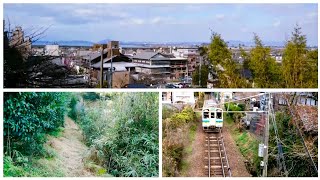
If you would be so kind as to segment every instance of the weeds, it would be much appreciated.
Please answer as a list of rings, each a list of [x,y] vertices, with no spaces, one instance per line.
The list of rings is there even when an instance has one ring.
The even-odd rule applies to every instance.
[[[91,161],[105,169],[105,171],[100,168],[96,168],[89,164],[98,174],[107,173],[113,176],[128,177],[147,177],[158,176],[158,164],[159,160],[158,153],[158,97],[156,93],[116,93],[109,96],[113,97],[109,100],[98,100],[90,104],[82,105],[83,107],[77,108],[77,103],[73,103],[71,107],[71,112],[76,112],[75,117],[77,117],[75,120],[81,127],[84,133],[86,143],[94,149],[88,159],[88,161]]]
[[[180,113],[172,113],[170,118],[163,119],[163,142],[162,146],[163,150],[163,161],[162,159],[163,167],[163,176],[169,177],[178,176],[182,174],[185,174],[189,166],[188,162],[182,159],[186,156],[192,152],[192,147],[191,145],[195,137],[197,127],[196,122],[197,124],[197,117],[193,110],[190,106],[186,106]],[[169,110],[164,112],[170,112]]]

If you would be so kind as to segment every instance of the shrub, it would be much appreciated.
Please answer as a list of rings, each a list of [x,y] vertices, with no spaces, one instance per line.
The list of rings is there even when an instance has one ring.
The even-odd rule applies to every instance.
[[[162,123],[163,129],[163,141],[162,145],[163,153],[162,160],[163,172],[163,176],[169,176],[167,177],[177,176],[181,168],[182,164],[182,158],[186,147],[189,142],[189,135],[191,140],[197,126],[193,126],[197,121],[197,117],[193,110],[190,106],[187,106],[179,113],[172,114],[170,118],[163,119]]]
[[[158,176],[158,163],[159,159],[158,155],[159,151],[158,144],[158,97],[157,93],[114,93],[111,100],[104,101],[100,100],[85,106],[83,111],[76,108],[77,119],[76,120],[84,132],[86,143],[95,149],[99,157],[103,157],[103,160],[95,160],[94,156],[89,160],[93,161],[106,169],[106,172],[114,176],[122,176],[131,177],[136,176],[143,177]]]
[[[4,137],[5,141],[4,146],[4,150],[5,154],[11,156],[13,151],[18,150],[24,155],[36,155],[42,150],[42,144],[46,141],[45,137],[47,133],[57,130],[59,127],[63,126],[67,102],[68,93],[39,92],[27,92],[23,93],[4,93]]]
[[[86,93],[82,93],[82,96],[84,100],[95,101],[99,99],[100,99],[100,98],[99,94],[98,94],[94,92],[84,92]]]

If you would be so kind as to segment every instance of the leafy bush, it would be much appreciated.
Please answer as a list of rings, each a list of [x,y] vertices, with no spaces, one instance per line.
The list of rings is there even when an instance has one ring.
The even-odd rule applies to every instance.
[[[76,95],[72,95],[69,105],[70,111],[68,112],[68,116],[71,118],[76,120],[77,118],[78,113],[76,109],[76,106],[79,100],[79,99]]]
[[[177,113],[171,116],[170,120],[170,124],[172,128],[176,128],[181,126],[189,122],[192,122],[196,120],[196,116],[193,110],[190,106],[186,106],[180,113]]]
[[[94,101],[100,99],[100,98],[99,94],[98,94],[94,92],[84,92],[86,93],[82,93],[82,96],[84,100]]]
[[[231,111],[244,111],[245,109],[245,104],[228,103],[227,103],[225,105],[225,109]],[[235,119],[238,117],[234,117],[238,115],[238,113],[234,113],[230,112],[226,114],[228,115],[226,116],[233,117],[231,118]]]
[[[24,155],[38,155],[42,149],[42,145],[45,141],[45,135],[50,132],[56,130],[64,124],[64,116],[67,106],[67,102],[66,104],[68,93],[39,92],[27,92],[23,93],[4,93],[4,141],[5,139],[4,148],[5,154],[11,156],[13,151],[20,151]]]
[[[297,133],[297,128],[294,124],[291,116],[285,112],[277,112],[276,115],[276,120],[278,131],[278,138],[281,140],[284,154],[285,162],[289,177],[314,177],[318,176],[311,163],[309,158],[304,150],[301,138]],[[307,133],[303,135],[304,139],[313,159],[317,166],[318,162],[318,136],[313,136]],[[268,168],[268,176],[285,176],[278,171],[278,166],[277,162],[278,152],[277,150],[273,151],[269,151]],[[277,149],[277,145],[276,138],[273,126],[270,127],[269,146],[270,149]]]
[[[193,139],[197,125],[196,126],[197,121],[197,117],[193,110],[190,106],[187,106],[179,113],[172,114],[170,118],[163,119],[162,123],[163,129],[163,139],[162,144],[163,154],[162,158],[163,176],[171,177],[178,176],[179,171],[181,170],[182,162],[182,158],[186,148],[191,140]],[[166,117],[168,116],[163,116]]]
[[[165,119],[169,118],[170,117],[175,113],[175,109],[165,106],[163,106],[162,111],[162,118]]]
[[[98,164],[102,166],[107,170],[106,172],[114,176],[137,177],[145,177],[158,176],[158,163],[159,159],[158,155],[159,151],[158,144],[158,93],[114,93],[111,100],[103,101],[96,101],[93,103],[85,105],[83,111],[79,108],[75,108],[77,113],[76,120],[82,129],[84,133],[87,144],[96,149],[95,154],[92,158]],[[96,158],[97,154],[100,158]]]

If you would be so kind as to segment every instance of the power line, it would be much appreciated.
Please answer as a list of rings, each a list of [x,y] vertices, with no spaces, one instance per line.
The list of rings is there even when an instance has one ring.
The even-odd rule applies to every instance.
[[[305,151],[306,151],[309,158],[314,168],[318,175],[318,170],[316,165],[313,159],[312,158],[310,153],[307,147],[301,131],[295,118],[294,118],[295,116],[291,106],[292,104],[291,102],[289,105],[289,102],[287,98],[286,97],[286,101],[287,103],[291,114],[296,126],[298,134],[300,137],[302,141]],[[295,97],[296,93],[294,93],[292,101],[292,103]],[[296,117],[300,119],[299,115],[298,117],[297,115]]]
[[[281,172],[282,168],[285,174],[287,178],[288,176],[288,174],[285,163],[285,159],[283,153],[282,144],[280,140],[277,126],[276,121],[273,105],[271,103],[269,98],[269,101],[269,117],[271,117],[271,120],[274,128],[276,139],[278,151],[278,155],[277,159],[278,167]],[[270,93],[269,96],[270,98]]]

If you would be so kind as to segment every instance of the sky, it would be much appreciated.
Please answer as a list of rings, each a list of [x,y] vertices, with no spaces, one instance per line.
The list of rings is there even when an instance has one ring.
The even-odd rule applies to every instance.
[[[45,34],[44,40],[58,41],[81,40],[96,42],[106,39],[125,41],[152,42],[209,42],[212,30],[220,34],[225,41],[236,40],[248,42],[253,40],[253,33],[257,33],[263,41],[271,41],[282,42],[291,37],[291,33],[297,23],[302,29],[302,31],[307,37],[308,45],[318,45],[318,9],[316,4],[119,4],[112,3],[108,4],[4,4],[4,18],[7,23],[9,18],[11,26],[22,26],[27,34],[42,27],[49,27]]]

